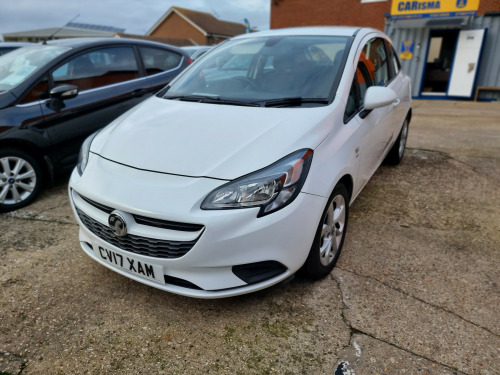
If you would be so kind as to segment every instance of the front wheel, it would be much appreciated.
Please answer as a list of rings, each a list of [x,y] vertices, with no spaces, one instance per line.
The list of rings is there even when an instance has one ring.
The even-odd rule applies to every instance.
[[[335,188],[331,196],[325,209],[318,227],[314,241],[307,259],[302,269],[303,274],[313,279],[319,279],[329,274],[335,265],[338,259],[343,246],[348,222],[349,200],[349,195],[346,187],[342,184],[338,184]]]
[[[36,160],[28,154],[18,149],[13,149],[7,148],[0,151],[0,212],[8,212],[26,206],[34,200],[40,189],[42,181],[40,166]]]

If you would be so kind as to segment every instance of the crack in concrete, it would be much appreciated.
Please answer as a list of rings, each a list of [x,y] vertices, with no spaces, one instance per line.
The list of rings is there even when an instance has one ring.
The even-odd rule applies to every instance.
[[[78,226],[78,224],[77,223],[67,222],[55,219],[49,219],[37,218],[38,214],[33,216],[25,217],[9,214],[8,215],[15,220],[28,221],[35,221],[52,223],[56,223],[65,225]]]
[[[375,336],[371,334],[355,328],[352,328],[354,334],[360,334],[364,335],[373,339],[384,343],[396,349],[403,351],[412,355],[430,362],[448,369],[458,374],[469,375],[474,375],[472,374],[466,373],[462,371],[457,368],[441,363],[431,358],[429,358],[420,354],[412,352],[412,351],[406,348],[401,347],[393,343],[383,339]]]
[[[67,202],[63,202],[65,203],[48,208],[39,212],[38,215],[40,215],[46,212],[59,208],[67,206],[68,204]]]
[[[418,297],[414,296],[407,292],[397,287],[392,286],[372,276],[363,275],[356,272],[352,270],[338,267],[337,268],[345,272],[347,272],[357,276],[375,281],[389,288],[407,296],[427,305],[447,313],[452,315],[460,319],[469,324],[473,325],[478,328],[482,329],[494,336],[500,339],[500,335],[493,332],[489,329],[467,319],[452,311],[445,308],[424,300]]]
[[[16,372],[16,375],[21,375],[26,367],[27,367],[27,358],[25,357],[21,354],[20,355],[10,352],[4,352],[0,351],[0,356],[7,358],[13,357],[15,361],[21,362],[20,363],[18,372]],[[5,371],[0,370],[0,374],[10,374],[7,372],[3,372]],[[6,361],[2,361],[2,363],[6,364]]]
[[[336,284],[340,294],[340,297],[342,305],[341,312],[341,318],[344,324],[348,327],[349,331],[349,339],[347,345],[344,346],[344,348],[348,348],[351,344],[352,339],[354,332],[353,333],[353,328],[350,322],[345,315],[344,312],[348,307],[344,300],[344,298],[342,290],[340,286],[340,281],[343,281],[341,280],[337,280],[337,278],[332,274],[334,273],[330,273],[330,277],[334,282]]]
[[[398,349],[417,357],[446,368],[457,373],[465,375],[473,375],[464,372],[445,364],[439,362],[431,358],[428,358],[420,354],[412,352],[411,350],[401,347],[393,343],[363,331],[358,328],[353,327],[345,315],[344,312],[348,307],[344,300],[343,292],[340,284],[343,280],[339,277],[339,279],[331,273],[330,276],[334,281],[338,287],[340,294],[342,303],[341,316],[343,322],[349,328],[350,334],[348,345],[344,346],[345,349],[350,348],[354,342],[354,335],[361,334],[386,344],[396,349]],[[361,277],[371,279],[380,283],[389,288],[399,292],[424,303],[442,310],[448,312],[447,310],[426,302],[409,294],[391,286],[387,285],[373,277],[361,275],[349,270],[346,270],[337,266],[338,269],[355,275]],[[467,320],[450,311],[450,313],[467,322]],[[471,322],[470,323],[481,328],[483,328]],[[490,332],[489,330],[485,329],[487,331]]]

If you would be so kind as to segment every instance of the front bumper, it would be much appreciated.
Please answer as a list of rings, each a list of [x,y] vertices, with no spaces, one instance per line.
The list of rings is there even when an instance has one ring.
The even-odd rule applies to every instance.
[[[327,202],[327,198],[301,193],[292,204],[272,214],[257,219],[258,208],[207,211],[199,209],[201,202],[208,193],[226,182],[207,178],[194,178],[142,171],[121,165],[92,155],[85,173],[81,177],[75,170],[72,174],[69,187],[71,204],[80,227],[79,237],[83,250],[96,261],[123,275],[156,288],[187,296],[202,298],[215,298],[232,296],[256,291],[283,281],[296,272],[306,260],[323,210]],[[120,239],[114,238],[108,224],[109,210],[118,210],[127,217],[128,235]],[[136,270],[139,263],[144,270]],[[133,269],[127,268],[131,261]]]

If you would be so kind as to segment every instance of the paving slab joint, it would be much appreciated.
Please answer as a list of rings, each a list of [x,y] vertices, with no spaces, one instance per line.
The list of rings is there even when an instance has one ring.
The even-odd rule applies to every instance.
[[[416,297],[405,291],[401,289],[388,284],[372,276],[363,275],[356,272],[352,270],[336,267],[340,270],[344,272],[350,273],[358,277],[372,280],[381,284],[388,288],[398,292],[406,296],[414,299],[433,308],[440,310],[454,316],[463,321],[485,331],[494,336],[500,339],[500,335],[494,332],[489,329],[469,320],[454,312],[443,307],[434,304],[420,298]],[[354,328],[349,325],[351,330]],[[338,284],[340,289],[340,285]]]
[[[345,302],[342,289],[340,285],[341,280],[336,277],[332,272],[329,277],[335,282],[340,294],[340,299],[342,304],[341,313],[341,318],[344,324],[348,327],[349,331],[349,339],[347,345],[344,346],[344,348],[351,346],[351,344],[352,338],[355,333],[355,330],[346,316],[345,311],[345,310],[349,308]]]

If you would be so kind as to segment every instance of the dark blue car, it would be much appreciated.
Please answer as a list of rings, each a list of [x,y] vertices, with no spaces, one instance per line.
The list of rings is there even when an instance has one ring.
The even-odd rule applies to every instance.
[[[144,100],[167,84],[190,63],[189,55],[179,48],[159,43],[130,39],[108,38],[56,40],[21,48],[0,57],[0,212],[10,211],[27,205],[34,199],[44,183],[50,183],[55,174],[66,172],[75,166],[80,146],[87,136],[101,128],[133,106]]]

